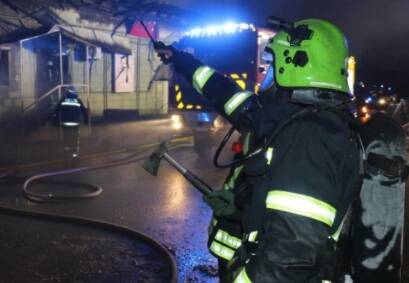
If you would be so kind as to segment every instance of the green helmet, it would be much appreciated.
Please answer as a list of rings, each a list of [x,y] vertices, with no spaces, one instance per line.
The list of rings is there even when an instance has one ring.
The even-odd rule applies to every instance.
[[[296,88],[320,89],[331,90],[344,93],[350,93],[347,80],[348,73],[347,71],[348,49],[346,40],[342,32],[335,26],[327,21],[316,19],[308,19],[296,22],[293,26],[277,33],[267,46],[266,51],[272,53],[273,57],[272,68],[266,75],[266,81],[270,77],[279,87],[298,89]]]

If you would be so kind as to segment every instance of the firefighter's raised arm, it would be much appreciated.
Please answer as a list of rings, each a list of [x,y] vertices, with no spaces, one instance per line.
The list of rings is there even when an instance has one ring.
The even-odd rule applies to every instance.
[[[166,57],[168,62],[172,62],[177,71],[184,74],[198,92],[209,100],[220,114],[227,118],[232,124],[239,128],[243,128],[243,124],[242,113],[251,108],[256,104],[256,96],[251,92],[243,90],[232,80],[206,65],[188,53],[177,50],[171,46],[167,46],[163,44],[154,48],[160,57]]]

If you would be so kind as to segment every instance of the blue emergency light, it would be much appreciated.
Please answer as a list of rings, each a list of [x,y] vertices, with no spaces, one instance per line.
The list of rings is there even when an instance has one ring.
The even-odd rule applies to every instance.
[[[197,37],[212,36],[232,34],[240,32],[247,30],[256,31],[255,25],[246,23],[240,23],[228,22],[223,24],[217,25],[211,25],[204,27],[191,29],[190,31],[185,33],[184,35],[190,37]]]

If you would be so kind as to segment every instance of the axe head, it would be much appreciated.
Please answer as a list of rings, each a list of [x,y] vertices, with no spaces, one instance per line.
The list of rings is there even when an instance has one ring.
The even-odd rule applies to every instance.
[[[146,171],[154,176],[157,176],[160,165],[163,155],[167,150],[167,141],[163,141],[156,150],[154,150],[152,154],[146,159],[142,165],[142,166]]]

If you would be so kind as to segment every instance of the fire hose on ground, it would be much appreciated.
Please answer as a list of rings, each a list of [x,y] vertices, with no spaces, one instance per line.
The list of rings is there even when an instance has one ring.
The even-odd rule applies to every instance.
[[[160,144],[158,149],[151,154],[145,154],[129,157],[122,160],[111,162],[97,166],[77,168],[35,175],[29,178],[24,182],[23,189],[24,196],[31,201],[40,202],[49,202],[47,201],[58,202],[69,201],[77,199],[96,197],[102,193],[102,187],[98,185],[66,181],[40,181],[43,182],[50,182],[54,184],[61,184],[78,186],[88,189],[89,193],[79,195],[67,194],[43,194],[30,191],[29,187],[36,181],[47,178],[72,174],[83,172],[88,172],[96,170],[125,165],[138,162],[142,160],[147,159],[144,165],[145,170],[147,164],[150,164],[152,170],[158,171],[159,163],[162,158],[166,159],[172,165],[178,169],[191,183],[204,194],[212,189],[202,181],[179,164],[168,155],[167,151],[185,147],[191,147],[192,143],[186,144],[181,144],[168,148],[170,139]],[[111,223],[98,220],[72,216],[30,211],[3,206],[0,206],[0,213],[7,215],[34,218],[42,220],[50,220],[56,222],[84,225],[105,230],[117,232],[143,241],[151,245],[163,254],[171,269],[171,277],[170,282],[177,282],[177,274],[178,274],[176,262],[174,257],[165,246],[142,233],[131,228]],[[0,174],[0,179],[8,176],[14,173],[14,170],[9,170]],[[154,172],[147,170],[152,174]]]

